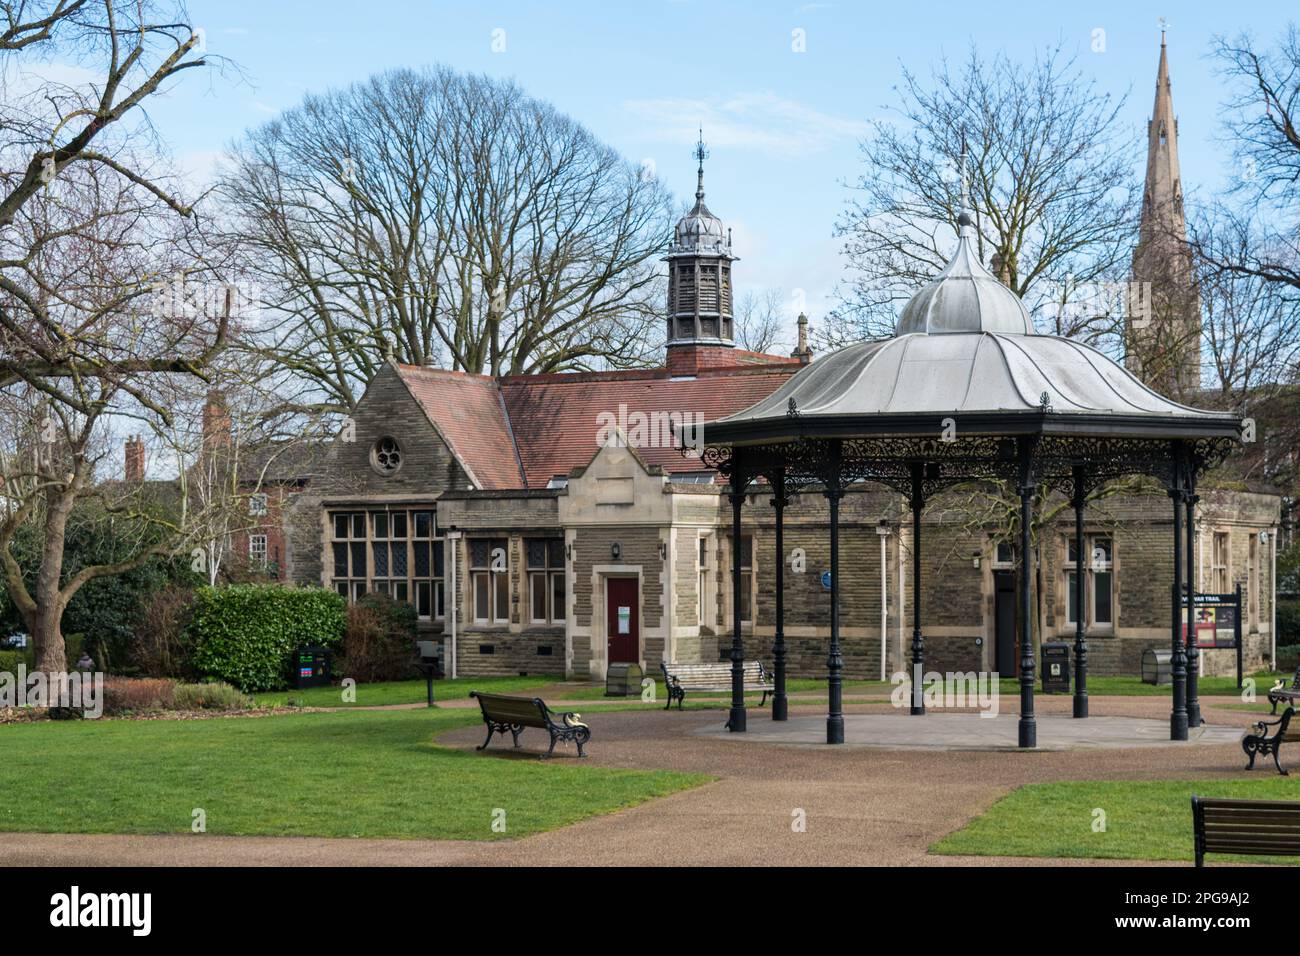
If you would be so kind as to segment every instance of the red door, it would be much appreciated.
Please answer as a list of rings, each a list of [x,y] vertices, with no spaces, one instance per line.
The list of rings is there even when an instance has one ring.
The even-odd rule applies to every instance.
[[[638,580],[633,578],[609,578],[607,582],[606,604],[609,663],[639,663],[639,645]]]

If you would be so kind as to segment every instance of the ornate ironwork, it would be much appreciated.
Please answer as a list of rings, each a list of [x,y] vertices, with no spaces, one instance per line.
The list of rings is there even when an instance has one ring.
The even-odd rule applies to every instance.
[[[494,735],[511,733],[515,748],[519,747],[519,735],[527,725],[548,731],[550,738],[548,751],[539,759],[546,759],[551,756],[557,741],[576,742],[579,757],[586,756],[583,749],[591,735],[590,728],[579,720],[580,715],[574,712],[554,712],[540,699],[516,698],[474,693],[480,704],[483,719],[487,727],[487,735],[483,744],[475,749],[482,751],[489,745]]]
[[[1247,770],[1253,769],[1256,757],[1271,755],[1274,759],[1276,768],[1281,775],[1289,775],[1287,770],[1281,767],[1279,751],[1281,745],[1287,738],[1287,730],[1295,710],[1289,706],[1278,720],[1270,721],[1260,720],[1254,726],[1255,730],[1254,734],[1246,734],[1241,741],[1243,750],[1249,759]],[[1270,737],[1268,727],[1277,727]]]
[[[784,472],[790,495],[802,493],[814,486],[825,486],[832,460],[838,455],[838,476],[843,488],[863,481],[883,485],[909,497],[912,489],[912,464],[919,461],[927,465],[922,488],[926,498],[955,485],[988,480],[1018,481],[1017,439],[1012,436],[960,436],[950,440],[905,436],[841,439],[795,437],[791,441],[739,446],[707,445],[699,453],[704,464],[730,479],[737,450],[743,454],[746,474],[770,479],[777,470]],[[1175,474],[1170,440],[1084,436],[1035,436],[1032,457],[1037,482],[1072,498],[1076,466],[1085,466],[1090,487],[1137,474],[1155,478],[1167,487],[1181,478]],[[1218,465],[1233,447],[1233,439],[1221,438],[1187,442],[1187,466],[1198,476]]]

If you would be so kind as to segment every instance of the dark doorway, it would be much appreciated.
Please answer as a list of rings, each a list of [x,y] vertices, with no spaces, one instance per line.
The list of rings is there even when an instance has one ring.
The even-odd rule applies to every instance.
[[[606,608],[609,663],[639,663],[639,589],[638,580],[634,578],[611,578],[607,580]]]
[[[995,597],[995,668],[1001,676],[1015,676],[1018,672],[1016,637],[1017,606],[1016,601],[1017,588],[1016,572],[1012,570],[994,571]]]

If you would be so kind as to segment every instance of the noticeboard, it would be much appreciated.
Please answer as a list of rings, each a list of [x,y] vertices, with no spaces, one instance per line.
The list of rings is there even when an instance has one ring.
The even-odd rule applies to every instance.
[[[1195,599],[1196,646],[1205,649],[1236,647],[1240,640],[1240,595],[1236,593],[1196,593]],[[1186,608],[1185,596],[1181,605]],[[1186,623],[1182,629],[1186,637]]]

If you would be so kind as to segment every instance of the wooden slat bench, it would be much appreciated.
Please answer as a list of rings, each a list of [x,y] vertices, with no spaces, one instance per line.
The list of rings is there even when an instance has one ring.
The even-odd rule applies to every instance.
[[[668,694],[667,709],[676,701],[680,710],[688,691],[705,692],[730,692],[732,687],[732,664],[727,662],[696,664],[673,664],[661,662]],[[761,661],[743,661],[744,688],[747,693],[762,691],[763,696],[760,706],[765,705],[767,696],[774,693],[774,687]]]
[[[579,757],[586,757],[582,749],[591,736],[589,726],[580,722],[578,713],[553,711],[540,699],[483,693],[471,691],[470,696],[478,700],[484,721],[488,728],[487,739],[477,750],[484,750],[491,741],[493,734],[511,732],[515,747],[519,747],[519,735],[526,726],[546,730],[550,736],[550,747],[541,759],[550,757],[558,740],[576,742]]]
[[[1293,704],[1300,698],[1300,667],[1297,668],[1289,687],[1285,686],[1283,681],[1279,680],[1278,684],[1268,691],[1267,698],[1271,706],[1271,713],[1276,715],[1278,705],[1284,701]]]
[[[1206,853],[1291,856],[1300,855],[1300,802],[1201,797],[1192,796],[1194,835],[1195,865],[1202,868]]]
[[[1287,770],[1281,767],[1279,754],[1281,743],[1293,743],[1300,739],[1300,731],[1291,729],[1290,725],[1296,709],[1289,705],[1279,718],[1273,721],[1258,721],[1254,726],[1253,732],[1249,732],[1242,738],[1242,748],[1249,758],[1247,770],[1253,769],[1256,756],[1273,756],[1278,772],[1282,775],[1289,775]],[[1268,731],[1270,727],[1276,728],[1270,736]]]

